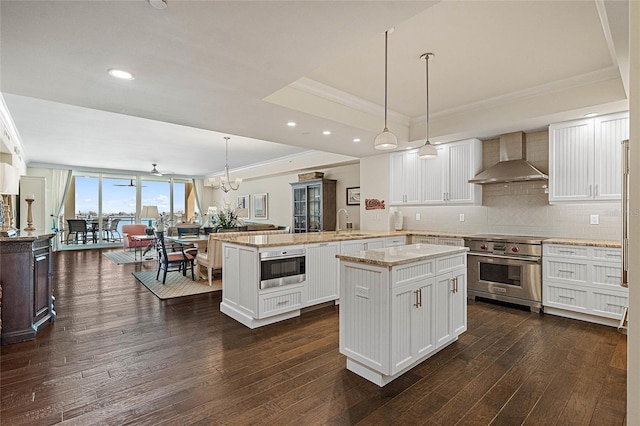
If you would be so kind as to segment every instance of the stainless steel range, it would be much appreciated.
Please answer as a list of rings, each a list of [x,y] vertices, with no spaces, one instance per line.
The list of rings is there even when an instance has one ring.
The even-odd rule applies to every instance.
[[[480,297],[503,301],[530,307],[532,312],[539,312],[542,307],[542,280],[541,272],[542,238],[506,235],[476,235],[465,238],[465,244],[470,250],[468,254],[468,298]]]

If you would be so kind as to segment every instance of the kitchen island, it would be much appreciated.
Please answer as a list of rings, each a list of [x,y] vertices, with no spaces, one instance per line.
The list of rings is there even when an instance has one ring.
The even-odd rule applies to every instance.
[[[406,244],[405,234],[388,233],[336,232],[319,232],[315,233],[255,235],[219,238],[222,242],[223,286],[220,311],[250,328],[260,327],[300,315],[301,309],[329,302],[336,302],[339,298],[339,262],[335,255],[341,253]]]
[[[339,232],[323,232],[288,234],[258,234],[233,236],[228,234],[218,239],[222,244],[222,266],[223,282],[221,312],[233,318],[248,327],[255,328],[299,316],[302,309],[329,302],[337,303],[340,297],[339,290],[339,261],[335,255],[404,245],[416,236],[433,236],[454,237],[449,234],[434,233],[429,231],[345,231]],[[300,248],[304,249],[304,279],[291,281],[283,285],[266,288],[261,288],[264,272],[260,258],[263,253],[280,251],[289,253]]]
[[[385,385],[453,342],[466,330],[466,252],[468,248],[425,244],[417,244],[381,249],[377,249],[337,255],[340,262],[340,352],[347,357],[347,369],[380,386]]]

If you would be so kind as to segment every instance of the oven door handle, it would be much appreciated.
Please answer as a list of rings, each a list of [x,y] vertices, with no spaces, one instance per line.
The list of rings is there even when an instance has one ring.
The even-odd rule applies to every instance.
[[[494,254],[484,253],[468,253],[469,256],[483,257],[489,259],[494,258],[521,261],[532,263],[540,263],[541,258],[532,256],[530,257],[526,257],[507,255]]]

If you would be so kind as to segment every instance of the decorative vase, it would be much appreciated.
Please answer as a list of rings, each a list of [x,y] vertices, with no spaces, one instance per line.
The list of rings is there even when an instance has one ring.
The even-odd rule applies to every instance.
[[[145,234],[150,236],[154,235],[154,233],[155,229],[152,226],[152,221],[150,220],[149,219],[147,228],[145,228]]]

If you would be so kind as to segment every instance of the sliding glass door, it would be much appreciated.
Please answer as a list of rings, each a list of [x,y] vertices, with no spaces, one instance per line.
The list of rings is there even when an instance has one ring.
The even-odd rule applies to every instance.
[[[96,244],[101,243],[122,244],[122,226],[129,223],[146,223],[151,221],[154,226],[158,217],[154,209],[142,209],[146,207],[156,207],[158,214],[164,214],[170,224],[188,221],[193,215],[194,209],[193,185],[189,179],[173,179],[165,177],[150,177],[108,175],[96,173],[84,173],[75,175],[66,200],[64,219],[60,221],[63,232],[60,236],[63,244]]]

